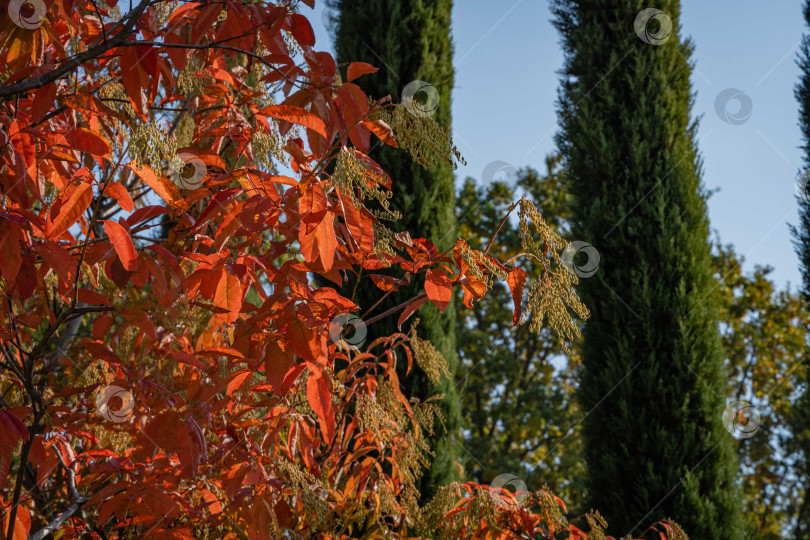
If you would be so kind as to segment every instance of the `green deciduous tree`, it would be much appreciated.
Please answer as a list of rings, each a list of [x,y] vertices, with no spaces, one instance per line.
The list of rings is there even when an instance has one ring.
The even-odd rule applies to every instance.
[[[379,68],[377,73],[365,76],[355,81],[370,95],[390,95],[396,100],[411,95],[422,104],[424,114],[432,114],[442,126],[451,124],[450,100],[453,85],[452,46],[450,31],[451,0],[378,0],[374,2],[331,1],[335,20],[335,45],[339,62],[364,61]],[[406,230],[413,236],[433,239],[440,251],[450,248],[454,223],[454,175],[451,165],[440,165],[424,169],[391,147],[377,147],[370,154],[400,186],[391,200],[391,207],[403,215],[396,229]],[[460,414],[455,383],[449,379],[438,385],[432,385],[422,373],[402,378],[406,392],[424,399],[437,394],[445,395],[441,403],[446,433],[437,435],[432,444],[435,457],[422,485],[423,497],[432,494],[436,487],[458,478],[458,449],[454,438],[458,430]],[[419,333],[440,351],[453,371],[457,362],[455,350],[455,310],[452,302],[442,315],[434,305],[426,304],[419,311]],[[354,300],[365,309],[370,308],[379,297],[379,292],[368,277],[362,277]],[[419,286],[413,285],[390,295],[376,307],[375,313],[387,310],[414,296]],[[369,327],[367,340],[397,332],[396,316]],[[431,86],[413,94],[420,84],[407,86],[414,81],[424,81]]]
[[[633,32],[634,22],[647,4],[614,0],[559,0],[554,3],[555,23],[561,32],[566,55],[559,106],[560,133],[558,139],[570,179],[575,237],[596,247],[603,262],[595,275],[581,281],[580,290],[593,313],[584,330],[581,400],[587,417],[583,425],[590,500],[619,531],[635,532],[645,520],[670,515],[694,538],[731,539],[741,538],[739,501],[731,436],[722,427],[724,376],[716,307],[712,301],[718,283],[712,277],[705,198],[695,140],[696,124],[691,120],[690,43],[680,38],[680,2],[673,0],[656,3],[663,13],[647,30],[659,38]],[[674,23],[668,34],[664,22]]]
[[[736,431],[742,490],[743,515],[745,519],[745,537],[760,540],[774,540],[789,537],[803,500],[802,463],[803,452],[788,427],[803,420],[799,397],[806,375],[802,360],[805,354],[804,335],[810,320],[807,309],[798,294],[787,290],[778,290],[769,276],[772,268],[757,266],[750,274],[742,271],[743,258],[735,253],[731,247],[717,244],[714,251],[715,271],[721,282],[717,299],[720,312],[720,325],[729,382],[725,395],[739,404],[729,409],[741,413]]]

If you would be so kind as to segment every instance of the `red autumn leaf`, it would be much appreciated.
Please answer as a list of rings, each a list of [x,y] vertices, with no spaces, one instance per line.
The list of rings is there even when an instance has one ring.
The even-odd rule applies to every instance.
[[[510,289],[514,304],[513,323],[514,327],[518,325],[522,314],[522,307],[523,297],[528,277],[528,274],[522,269],[514,266],[510,271],[507,277],[507,283]]]
[[[83,152],[99,156],[105,156],[110,153],[111,148],[107,140],[95,133],[85,128],[80,127],[69,131],[64,135],[71,146]]]
[[[369,74],[377,72],[379,69],[365,62],[352,62],[347,69],[347,81],[350,82],[359,77],[365,74]]]
[[[319,258],[324,269],[327,273],[332,267],[334,263],[335,251],[337,247],[337,242],[334,230],[334,214],[327,212],[325,217],[316,226],[309,228],[302,226],[299,230],[299,241],[302,254],[307,262],[311,263]]]
[[[285,310],[279,317],[279,323],[284,331],[285,338],[297,355],[303,358],[308,362],[315,363],[324,351],[325,341],[325,330],[310,328],[300,319],[295,311]]]
[[[159,177],[147,166],[139,167],[134,161],[126,165],[139,176],[141,180],[154,190],[157,195],[172,206],[183,207],[185,206],[183,198],[176,186],[169,179],[164,176]]]
[[[117,182],[110,182],[103,193],[116,200],[123,209],[128,212],[132,212],[134,209],[134,203],[126,188],[121,184]]]
[[[443,313],[452,298],[452,284],[446,273],[440,269],[431,269],[426,272],[425,289],[427,296],[440,311]]]
[[[274,392],[278,395],[282,395],[282,384],[287,373],[294,362],[294,356],[292,351],[283,348],[279,342],[273,341],[268,343],[265,349],[265,370],[267,378]]]
[[[110,220],[104,220],[104,228],[124,268],[129,271],[134,271],[137,267],[136,263],[138,255],[133,242],[129,233],[122,225]]]
[[[238,317],[242,303],[242,287],[238,278],[230,272],[223,268],[221,272],[219,281],[217,283],[214,298],[214,304],[218,307],[228,312],[228,322],[234,322]]]
[[[393,147],[398,147],[398,144],[395,138],[393,130],[388,124],[381,120],[369,120],[367,119],[363,121],[363,125],[365,126],[379,138],[383,142]]]
[[[328,138],[324,122],[320,117],[305,109],[297,106],[287,105],[274,105],[262,109],[257,113],[259,114],[290,122],[294,124],[303,126],[320,134],[326,139]]]
[[[20,242],[24,240],[19,225],[5,220],[0,220],[0,271],[3,277],[10,282],[15,279],[22,265],[22,260],[21,247]]]
[[[7,478],[12,458],[16,449],[18,441],[29,439],[29,433],[26,427],[18,417],[14,414],[4,410],[0,410],[0,489],[2,489]]]
[[[149,77],[145,72],[140,62],[149,54],[147,50],[152,47],[128,47],[121,48],[121,75],[123,84],[132,106],[142,119],[146,120],[149,114],[148,91]]]
[[[51,221],[46,224],[47,228],[45,232],[46,238],[51,239],[58,237],[70,228],[80,218],[83,213],[89,206],[92,200],[92,186],[88,184],[82,184],[75,190],[67,201],[60,207],[58,215]]]
[[[191,417],[181,418],[180,414],[174,411],[166,411],[153,419],[142,429],[147,440],[145,444],[156,445],[169,454],[176,453],[180,461],[184,476],[189,477],[194,477],[201,461],[205,459],[207,452],[207,446],[201,429],[198,423]]]
[[[403,311],[400,315],[397,323],[400,331],[402,327],[402,324],[408,320],[421,306],[427,299],[427,297],[422,297],[417,300],[409,304]]]
[[[387,292],[408,284],[409,280],[398,279],[392,276],[388,276],[379,274],[371,274],[370,277],[376,286],[380,289]]]
[[[323,376],[317,377],[313,376],[309,376],[307,380],[307,397],[310,405],[317,416],[326,443],[330,445],[335,433],[335,412],[331,400],[331,392],[330,392],[327,379]]]
[[[291,14],[291,31],[296,41],[302,45],[313,46],[315,43],[315,35],[311,25],[305,16],[300,14]]]

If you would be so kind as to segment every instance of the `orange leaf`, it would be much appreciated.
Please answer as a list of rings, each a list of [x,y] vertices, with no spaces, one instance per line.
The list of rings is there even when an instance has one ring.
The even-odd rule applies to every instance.
[[[326,443],[330,445],[335,433],[335,412],[332,406],[331,395],[325,376],[316,377],[310,375],[307,380],[307,397],[310,405],[317,416]]]
[[[219,281],[217,284],[214,300],[215,305],[229,312],[228,321],[235,322],[241,309],[242,301],[242,288],[239,279],[234,275],[223,268]]]
[[[309,22],[305,16],[300,14],[291,14],[291,32],[298,43],[304,45],[313,46],[315,43],[315,37],[314,32]]]
[[[337,247],[337,241],[334,229],[334,213],[327,212],[322,221],[314,227],[307,227],[301,226],[299,230],[299,241],[302,254],[307,262],[312,263],[319,257],[326,273],[332,268],[334,261],[335,251]]]
[[[70,130],[64,135],[72,147],[84,152],[94,155],[100,156],[104,156],[110,153],[111,148],[107,140],[88,129],[82,127]]]
[[[126,165],[132,170],[166,202],[170,205],[185,208],[186,206],[184,199],[177,188],[169,179],[164,176],[158,177],[154,173],[148,166],[138,167],[134,161]]]
[[[369,120],[367,119],[363,121],[363,125],[365,126],[372,132],[382,141],[392,147],[399,147],[394,135],[393,129],[388,124],[381,120]]]
[[[133,242],[128,231],[123,226],[116,222],[109,220],[104,220],[104,229],[125,269],[129,271],[135,271],[137,267],[136,263],[138,255]]]
[[[89,184],[83,184],[76,189],[65,204],[61,207],[59,212],[52,222],[47,223],[46,238],[51,239],[56,238],[69,229],[80,218],[82,214],[89,206],[92,200],[92,186]]]
[[[363,62],[352,62],[349,66],[347,70],[347,81],[350,82],[359,77],[365,74],[377,73],[378,69],[370,64]]]
[[[104,194],[109,196],[117,201],[123,210],[130,212],[134,209],[134,203],[126,188],[121,184],[117,182],[112,182],[105,188]]]
[[[402,279],[398,279],[392,276],[388,276],[379,274],[371,274],[370,277],[376,286],[380,289],[386,292],[398,289],[400,286],[407,285],[410,281]]]
[[[522,306],[523,296],[528,276],[526,272],[522,269],[515,266],[509,273],[507,279],[507,283],[510,289],[515,306],[513,316],[513,325],[517,326],[520,320],[522,312]]]
[[[311,129],[320,134],[326,139],[328,138],[324,122],[320,117],[305,109],[300,107],[289,105],[274,105],[262,109],[257,113],[267,116],[290,122]]]
[[[450,301],[452,296],[452,284],[446,273],[440,269],[432,269],[427,271],[426,275],[425,288],[428,297],[443,313]]]
[[[425,297],[420,298],[420,299],[413,302],[406,307],[401,314],[398,320],[398,327],[401,331],[402,324],[411,316],[412,316],[415,311],[419,309],[420,306],[428,299]]]
[[[147,94],[148,77],[145,73],[140,61],[145,56],[146,50],[150,47],[143,47],[136,46],[132,47],[123,47],[121,51],[121,75],[123,84],[127,94],[133,107],[144,120],[148,117],[149,107]]]

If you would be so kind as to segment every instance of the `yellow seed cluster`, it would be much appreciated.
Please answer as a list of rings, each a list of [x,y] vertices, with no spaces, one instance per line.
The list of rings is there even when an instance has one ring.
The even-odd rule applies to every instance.
[[[374,236],[374,241],[373,252],[376,254],[380,254],[385,253],[393,256],[395,255],[394,248],[394,233],[384,225],[375,223],[373,226]]]
[[[137,114],[131,104],[127,93],[122,83],[118,82],[112,82],[102,86],[98,91],[98,95],[105,105],[131,120],[136,118]],[[123,132],[119,128],[123,127],[120,120],[111,117],[116,132]]]
[[[519,204],[519,228],[523,252],[544,266],[540,279],[529,286],[527,298],[527,313],[531,318],[530,329],[534,332],[539,332],[547,316],[550,326],[561,338],[562,344],[566,352],[570,353],[567,343],[580,334],[579,328],[572,317],[569,309],[582,319],[589,317],[589,312],[578,296],[574,288],[578,281],[577,276],[566,269],[562,262],[561,252],[568,245],[555,231],[550,228],[534,205],[528,199],[520,199]],[[539,237],[539,241],[535,240],[535,235]]]
[[[369,116],[373,119],[378,119],[383,121],[393,129],[399,147],[408,151],[416,162],[425,168],[436,167],[442,165],[449,165],[456,169],[458,163],[467,164],[455,145],[447,129],[439,125],[431,115],[419,115],[412,112],[416,106],[411,98],[406,98],[403,102],[391,109],[378,109]]]
[[[202,70],[203,64],[201,60],[194,56],[192,56],[187,63],[185,69],[179,73],[176,84],[177,92],[187,98],[202,94],[205,85],[209,78],[208,73]]]
[[[153,123],[144,123],[138,125],[130,136],[130,152],[133,156],[138,166],[149,165],[158,175],[162,174],[162,163],[170,162],[175,156],[177,147],[175,139],[168,136],[167,132]]]
[[[266,133],[262,131],[258,131],[253,134],[251,142],[251,146],[253,154],[253,158],[257,165],[262,166],[269,172],[276,172],[275,164],[281,162],[285,162],[285,153],[282,149],[283,145],[283,141],[276,131],[272,133]]]
[[[327,503],[319,496],[324,490],[324,486],[320,485],[318,479],[295,463],[280,455],[273,458],[273,463],[281,479],[290,486],[294,493],[301,497],[304,502],[303,506],[307,522],[313,533],[321,530],[330,513]]]
[[[194,139],[196,126],[193,115],[183,111],[174,133],[177,146],[181,148],[190,146]]]
[[[387,183],[387,179],[372,169],[370,165],[358,159],[356,151],[352,149],[344,149],[338,155],[334,172],[331,178],[332,184],[339,188],[343,194],[349,198],[356,208],[361,208],[367,199],[376,201],[382,209],[370,209],[378,219],[397,221],[401,216],[399,212],[391,210],[389,200],[392,196],[392,192],[382,187]]]
[[[457,499],[456,498],[459,487],[458,483],[453,483],[439,487],[433,498],[423,507],[416,512],[414,512],[416,519],[414,519],[417,533],[420,537],[433,537],[436,531],[443,523],[445,514],[451,510]]]
[[[450,374],[446,360],[431,342],[418,337],[416,333],[417,319],[411,327],[410,342],[414,357],[417,364],[425,373],[430,381],[434,384],[440,383],[442,379],[450,376]]]
[[[155,10],[158,21],[158,26],[162,28],[166,26],[172,13],[176,10],[180,3],[178,0],[170,0],[157,3],[152,5],[150,9]]]

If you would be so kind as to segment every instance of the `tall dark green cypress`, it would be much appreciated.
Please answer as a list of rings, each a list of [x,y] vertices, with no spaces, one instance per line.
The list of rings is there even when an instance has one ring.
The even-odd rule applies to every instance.
[[[412,81],[421,80],[436,88],[440,98],[434,117],[441,125],[449,127],[451,123],[451,94],[454,78],[452,62],[453,52],[450,30],[452,0],[376,0],[370,3],[351,0],[336,0],[332,2],[335,18],[335,47],[342,69],[354,61],[365,61],[379,68],[376,74],[363,76],[356,81],[368,95],[377,98],[388,95],[400,102],[402,90]],[[423,237],[435,242],[441,253],[451,246],[453,241],[455,195],[453,170],[449,165],[426,170],[414,162],[407,152],[382,145],[372,150],[370,154],[392,178],[393,186],[392,208],[401,212],[403,218],[393,226],[394,230],[406,230],[414,237]],[[430,469],[425,475],[420,486],[423,497],[430,497],[438,486],[458,479],[457,461],[459,457],[458,436],[460,412],[455,381],[449,380],[435,388],[419,370],[401,379],[408,394],[423,399],[439,394],[446,395],[441,403],[446,433],[440,424],[430,446],[435,453]],[[449,372],[454,373],[457,365],[454,308],[452,302],[442,315],[431,303],[419,309],[419,336],[432,342],[449,363]],[[382,293],[364,276],[358,288],[355,301],[365,310],[378,300]],[[397,332],[397,314],[368,327],[366,342]],[[419,284],[415,284],[390,296],[372,313],[380,313],[418,294]],[[350,298],[354,282],[347,285]]]
[[[805,301],[810,306],[810,173],[810,118],[810,35],[805,34],[802,41],[798,62],[800,70],[800,79],[794,91],[799,104],[799,124],[802,134],[804,155],[803,156],[804,173],[797,179],[799,212],[799,223],[797,227],[792,227],[795,248],[799,257],[803,281],[802,295]],[[804,455],[804,461],[802,469],[802,482],[805,494],[798,511],[795,532],[795,539],[810,539],[810,381],[805,381],[805,390],[796,404],[792,429],[796,440]],[[806,23],[810,28],[810,0],[804,4],[803,12]],[[805,356],[805,373],[810,374],[810,350]],[[810,338],[810,328],[807,336]]]
[[[668,516],[680,524],[691,538],[716,540],[742,538],[732,438],[722,426],[724,376],[709,245],[706,194],[701,182],[701,164],[695,141],[697,126],[690,116],[693,99],[690,83],[692,45],[679,36],[680,1],[660,0],[653,3],[663,14],[648,23],[645,43],[635,31],[636,18],[650,3],[636,0],[554,0],[555,25],[562,32],[565,59],[558,111],[561,130],[557,141],[565,159],[574,199],[574,237],[593,245],[601,256],[601,266],[594,276],[580,280],[581,296],[593,315],[585,324],[580,398],[586,415],[583,427],[591,507],[600,510],[616,534],[640,533],[650,524]],[[666,21],[673,22],[668,38]]]

